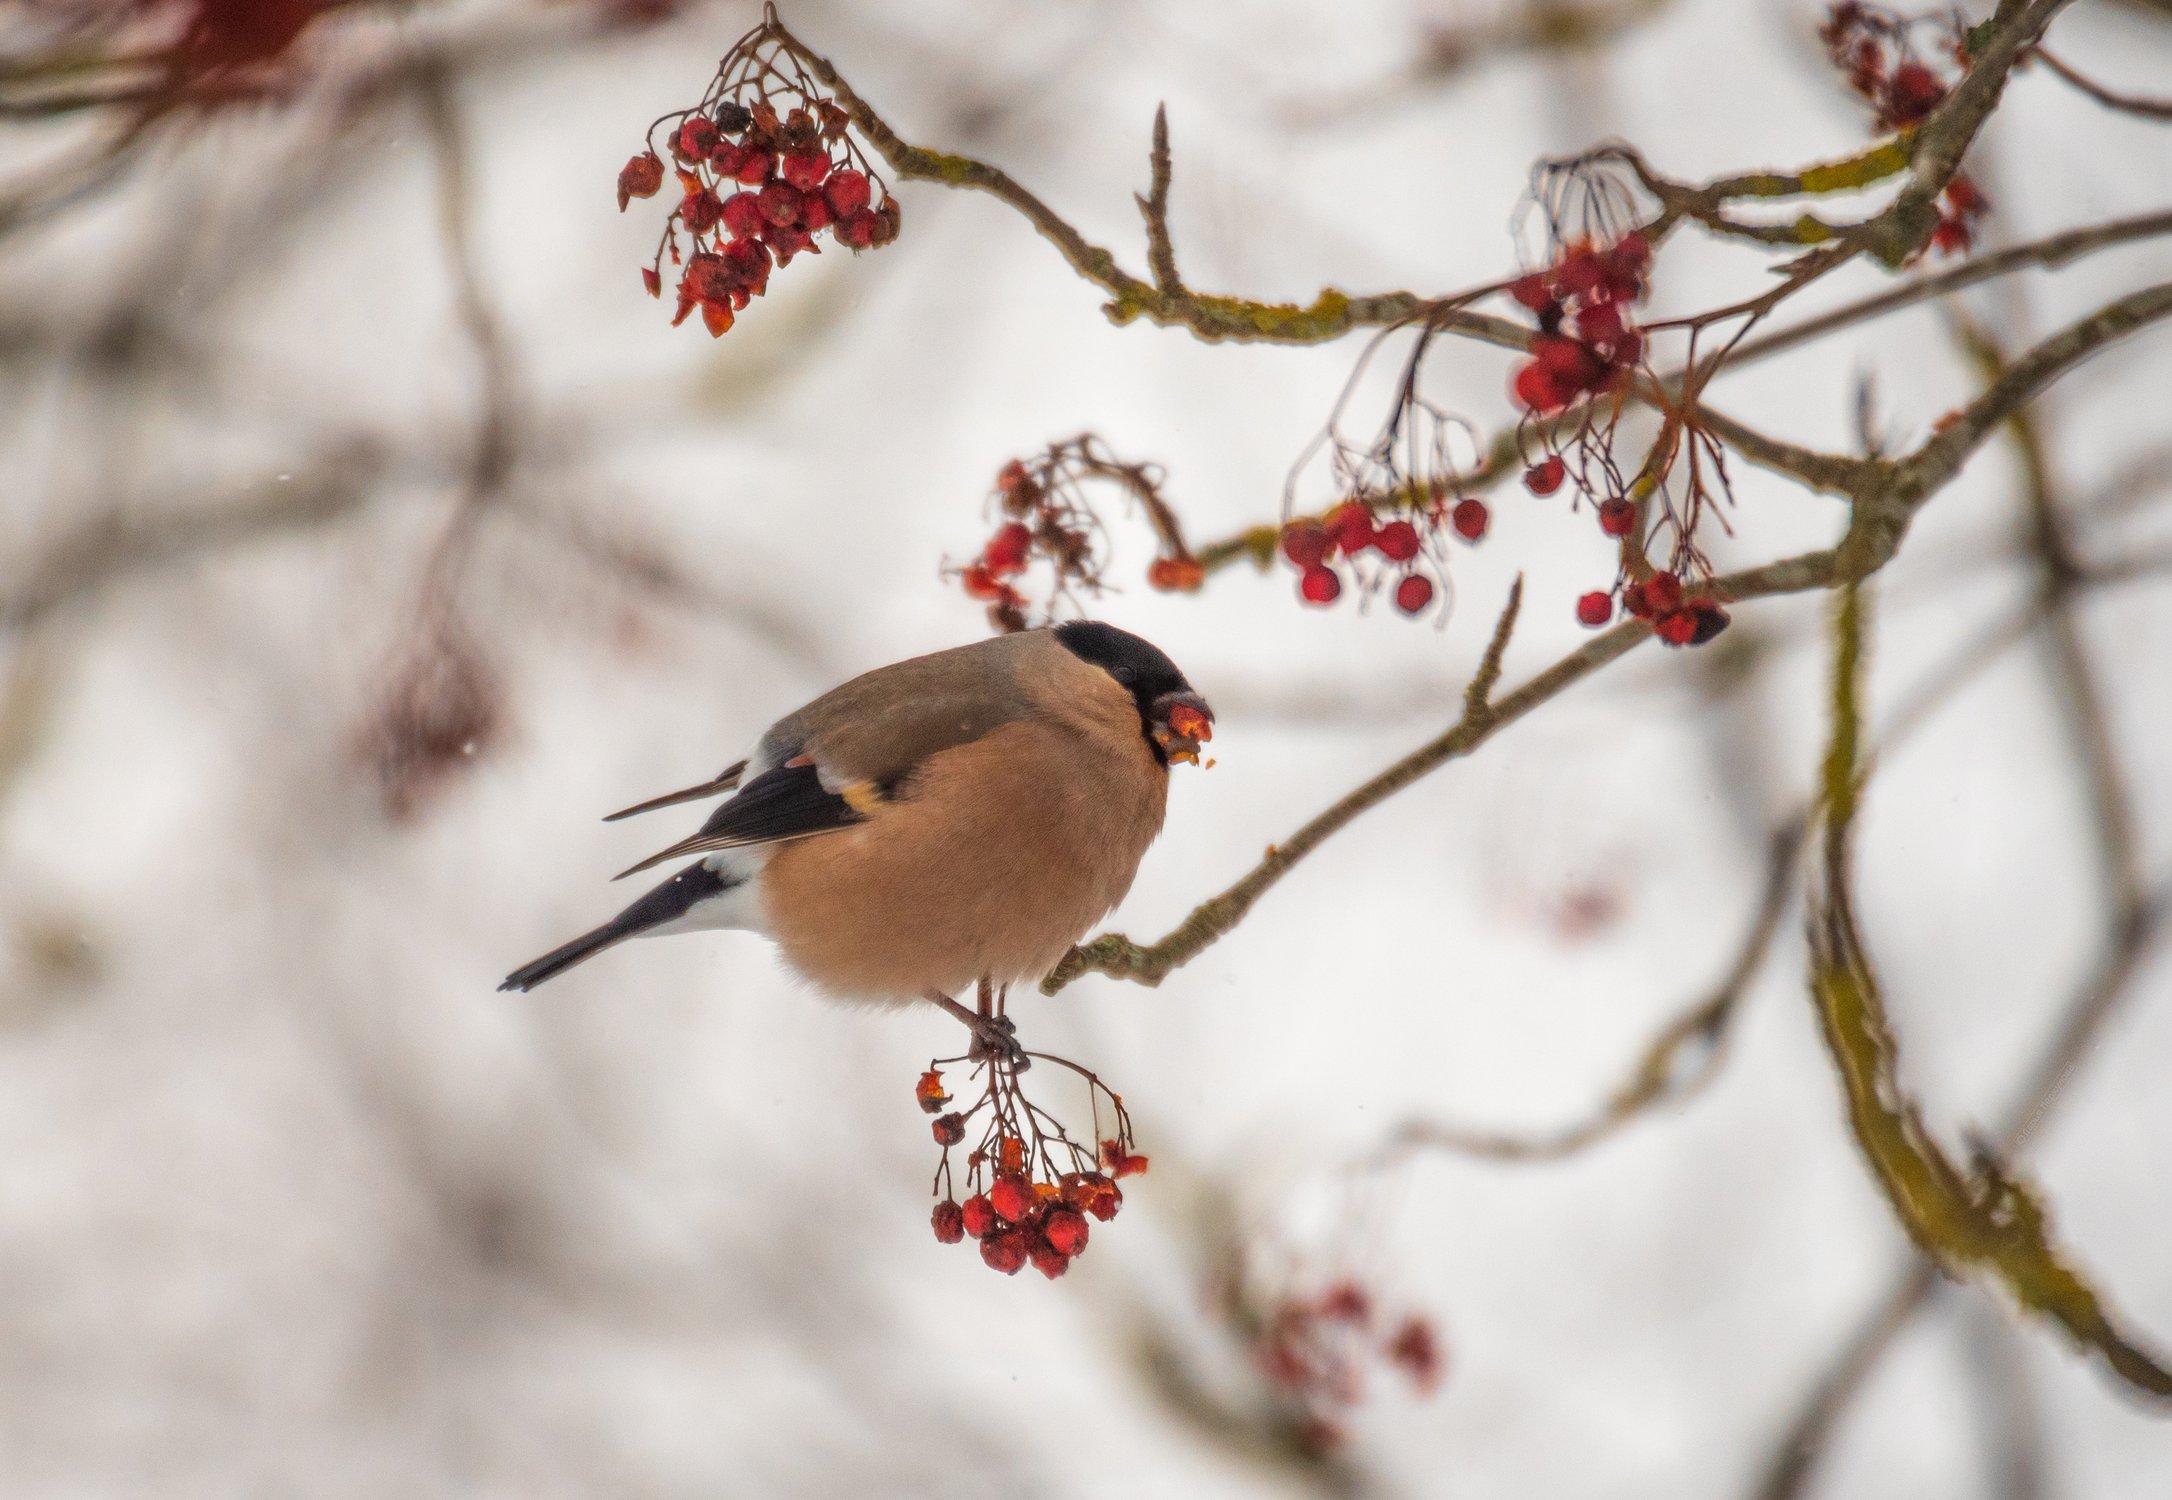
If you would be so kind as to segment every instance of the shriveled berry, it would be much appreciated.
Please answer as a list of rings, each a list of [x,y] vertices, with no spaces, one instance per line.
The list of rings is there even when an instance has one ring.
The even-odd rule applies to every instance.
[[[876,226],[873,243],[878,248],[895,240],[901,228],[901,208],[894,199],[884,196],[876,210]]]
[[[1415,1389],[1422,1394],[1432,1391],[1439,1384],[1442,1362],[1438,1341],[1428,1320],[1413,1316],[1404,1321],[1386,1347],[1387,1358],[1402,1370]]]
[[[1201,587],[1205,578],[1205,567],[1194,557],[1158,557],[1148,566],[1147,581],[1151,587],[1167,592],[1191,592]]]
[[[1027,1216],[1034,1206],[1034,1198],[1022,1177],[1007,1173],[998,1177],[988,1194],[990,1204],[1001,1218],[1014,1224]]]
[[[1489,520],[1489,513],[1485,503],[1475,498],[1467,498],[1458,502],[1450,511],[1450,521],[1457,533],[1468,542],[1475,543],[1481,539],[1486,532]]]
[[[963,1213],[958,1203],[947,1199],[935,1206],[931,1217],[932,1229],[939,1243],[950,1244],[960,1243],[965,1234]]]
[[[810,192],[819,187],[830,172],[830,161],[826,154],[818,152],[798,152],[782,156],[779,167],[780,174],[787,183],[804,192]]]
[[[733,100],[726,100],[717,105],[712,115],[715,126],[722,133],[735,135],[745,130],[752,122],[752,113],[745,105]]]
[[[1116,1184],[1099,1174],[1090,1174],[1097,1179],[1092,1196],[1084,1209],[1097,1220],[1106,1222],[1114,1218],[1120,1209],[1123,1201],[1122,1192]]]
[[[728,301],[722,302],[704,301],[701,305],[704,326],[712,337],[719,337],[733,326],[735,319],[734,312]]]
[[[647,151],[631,158],[622,169],[618,177],[617,187],[619,208],[623,212],[632,198],[648,198],[659,192],[663,179],[663,162],[653,151]]]
[[[1550,495],[1559,489],[1565,478],[1565,463],[1558,455],[1550,455],[1538,463],[1528,468],[1524,475],[1524,484],[1531,493],[1538,496]]]
[[[994,600],[1002,598],[1009,590],[984,563],[976,563],[966,566],[960,575],[962,586],[969,597],[981,600]]]
[[[1691,611],[1678,610],[1673,612],[1660,614],[1655,623],[1655,629],[1660,639],[1672,646],[1686,646],[1693,641],[1697,628],[1697,616]]]
[[[1042,1234],[1052,1246],[1065,1256],[1077,1255],[1086,1246],[1089,1236],[1089,1225],[1079,1212],[1070,1208],[1060,1208],[1049,1213],[1042,1227]]]
[[[981,1241],[981,1253],[984,1263],[1003,1274],[1014,1275],[1025,1265],[1029,1253],[1028,1238],[1023,1231],[1013,1228],[986,1235]]]
[[[1380,552],[1391,561],[1406,562],[1416,557],[1420,548],[1420,538],[1416,527],[1408,520],[1396,519],[1380,527],[1373,540]]]
[[[1143,1174],[1148,1170],[1149,1157],[1132,1154],[1122,1141],[1117,1139],[1110,1139],[1099,1142],[1100,1163],[1111,1177],[1118,1179],[1130,1176]]]
[[[1634,503],[1620,496],[1603,501],[1598,508],[1598,523],[1603,533],[1611,537],[1622,537],[1628,535],[1634,525],[1636,514]]]
[[[819,253],[819,249],[813,243],[812,236],[801,228],[771,225],[763,237],[780,267],[786,265],[799,253]]]
[[[849,166],[831,173],[823,186],[823,194],[832,211],[840,220],[869,207],[871,200],[871,186],[865,174]]]
[[[1322,564],[1316,564],[1305,569],[1300,580],[1300,594],[1307,603],[1324,606],[1333,603],[1342,591],[1342,582],[1335,570]]]
[[[986,1194],[976,1194],[969,1197],[961,1206],[962,1223],[966,1233],[977,1240],[983,1237],[998,1223],[993,1209]]]
[[[1596,628],[1606,625],[1612,618],[1613,606],[1608,592],[1595,590],[1582,594],[1576,602],[1576,615],[1579,622],[1586,627]]]
[[[947,1148],[962,1141],[965,1134],[965,1125],[962,1116],[954,1111],[939,1116],[932,1123],[932,1135],[937,1144]]]
[[[1645,596],[1655,614],[1664,615],[1680,609],[1683,599],[1681,581],[1673,572],[1660,571],[1645,581]]]
[[[938,1113],[950,1097],[943,1086],[941,1072],[930,1068],[921,1074],[915,1085],[915,1099],[926,1114]]]
[[[660,297],[661,289],[661,280],[660,271],[653,267],[643,267],[641,273],[644,286],[650,296],[655,297]]]
[[[1395,590],[1394,599],[1397,607],[1405,613],[1415,615],[1423,611],[1431,603],[1434,593],[1434,586],[1430,579],[1421,574],[1413,574],[1402,579]]]
[[[1724,609],[1716,605],[1702,604],[1692,608],[1689,612],[1695,616],[1696,627],[1690,641],[1690,645],[1701,645],[1708,642],[1726,629],[1731,622],[1730,617]]]
[[[1331,543],[1327,529],[1318,522],[1308,519],[1290,521],[1282,530],[1280,544],[1282,555],[1291,563],[1300,568],[1308,568],[1321,563]]]

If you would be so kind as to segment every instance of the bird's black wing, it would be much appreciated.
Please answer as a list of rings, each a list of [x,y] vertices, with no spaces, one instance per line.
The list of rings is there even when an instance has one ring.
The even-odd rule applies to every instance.
[[[818,766],[803,758],[767,770],[745,783],[735,795],[715,809],[703,827],[694,835],[627,869],[618,879],[675,858],[734,847],[770,843],[835,831],[864,821],[869,811],[882,800],[882,794],[870,785],[852,785],[837,793],[824,785]]]

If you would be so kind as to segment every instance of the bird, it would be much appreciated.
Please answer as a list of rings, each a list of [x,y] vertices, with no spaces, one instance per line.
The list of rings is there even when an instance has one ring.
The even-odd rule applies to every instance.
[[[1016,1051],[1008,1021],[957,1003],[964,989],[1040,979],[1128,892],[1143,856],[1164,825],[1171,765],[1197,762],[1214,713],[1167,654],[1140,637],[1098,620],[1077,620],[922,655],[859,675],[774,723],[746,756],[711,779],[609,814],[609,822],[721,796],[699,830],[622,872],[619,879],[680,858],[696,857],[603,924],[510,973],[499,990],[526,992],[632,937],[735,928],[771,937],[787,966],[829,996],[891,1005],[930,1000],[975,1028],[979,1046]]]

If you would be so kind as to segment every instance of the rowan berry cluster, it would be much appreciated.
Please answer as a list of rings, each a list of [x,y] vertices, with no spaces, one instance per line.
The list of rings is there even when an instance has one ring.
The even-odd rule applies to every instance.
[[[800,253],[820,253],[816,237],[826,231],[836,243],[856,251],[882,246],[897,237],[900,210],[848,131],[849,117],[813,81],[765,22],[734,44],[697,106],[662,117],[649,128],[649,148],[628,160],[618,176],[618,206],[656,195],[665,185],[665,161],[654,145],[661,129],[681,195],[667,219],[654,261],[641,274],[651,296],[662,296],[664,261],[681,267],[674,326],[698,308],[711,336],[721,336],[753,298],[766,292],[772,266],[783,267]]]
[[[1464,497],[1451,503],[1441,498],[1383,521],[1362,499],[1343,501],[1325,519],[1295,518],[1282,525],[1279,552],[1299,573],[1299,595],[1305,602],[1319,606],[1332,605],[1345,592],[1341,567],[1349,570],[1363,596],[1386,591],[1401,612],[1415,616],[1427,611],[1436,597],[1435,579],[1426,571],[1429,560],[1439,557],[1444,528],[1475,545],[1485,535],[1491,516],[1483,500]]]
[[[1348,1419],[1368,1395],[1368,1374],[1376,1367],[1394,1371],[1420,1396],[1435,1392],[1444,1374],[1445,1358],[1434,1322],[1417,1312],[1390,1308],[1382,1296],[1357,1275],[1344,1274],[1322,1281],[1286,1281],[1271,1291],[1262,1289],[1257,1267],[1246,1262],[1226,1289],[1231,1320],[1247,1331],[1252,1363],[1275,1396],[1296,1408],[1304,1441],[1316,1449],[1331,1449],[1346,1440]]]
[[[1511,390],[1517,404],[1536,417],[1557,414],[1581,399],[1620,391],[1643,357],[1643,340],[1630,310],[1646,295],[1652,248],[1643,233],[1632,230],[1605,244],[1573,240],[1549,267],[1520,277],[1509,286],[1510,296],[1536,316],[1539,331],[1531,347],[1532,358],[1513,373]]]
[[[1029,1263],[1050,1280],[1062,1276],[1088,1243],[1091,1222],[1113,1220],[1124,1202],[1117,1180],[1146,1172],[1149,1158],[1134,1153],[1131,1123],[1120,1099],[1092,1073],[1065,1060],[1041,1054],[995,1053],[980,1058],[937,1060],[919,1079],[914,1094],[923,1111],[934,1116],[930,1130],[944,1153],[936,1175],[937,1202],[930,1217],[933,1234],[943,1244],[977,1240],[984,1264],[1012,1276]],[[1027,1099],[1018,1081],[1027,1056],[1068,1068],[1087,1082],[1093,1117],[1092,1149],[1073,1140],[1056,1117]],[[943,1068],[969,1062],[984,1089],[977,1103],[961,1111],[944,1085]],[[963,1173],[953,1171],[952,1152],[971,1136],[977,1141],[964,1157]]]
[[[1046,624],[1077,603],[1076,594],[1098,595],[1107,587],[1108,539],[1088,491],[1093,482],[1114,484],[1142,509],[1157,541],[1157,555],[1145,573],[1148,585],[1161,591],[1191,592],[1202,586],[1206,570],[1185,544],[1180,524],[1163,494],[1164,477],[1158,466],[1120,461],[1095,435],[1085,434],[1053,444],[1031,460],[1011,460],[999,471],[991,499],[997,527],[972,562],[944,564],[943,576],[956,579],[968,597],[987,604],[991,625],[1005,633],[1030,628],[1027,576],[1038,564],[1046,585],[1039,588],[1038,623]]]
[[[1851,89],[1872,106],[1874,128],[1881,133],[1914,130],[1945,100],[1954,84],[1917,49],[1916,35],[1927,32],[1937,46],[1929,56],[1942,54],[1961,73],[1970,66],[1965,37],[1951,12],[1903,17],[1881,7],[1854,0],[1839,0],[1829,11],[1818,35],[1834,65],[1844,74]],[[1940,216],[1930,244],[1942,254],[1961,254],[1973,247],[1978,222],[1989,211],[1989,203],[1972,179],[1962,172],[1951,179],[1938,199]]]

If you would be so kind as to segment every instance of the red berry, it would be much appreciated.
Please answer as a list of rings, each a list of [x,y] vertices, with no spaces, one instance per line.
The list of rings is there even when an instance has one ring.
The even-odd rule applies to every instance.
[[[1434,587],[1430,579],[1420,574],[1413,574],[1406,577],[1398,584],[1394,597],[1397,607],[1407,614],[1415,615],[1423,611],[1430,603],[1434,594]]]
[[[1558,455],[1551,455],[1527,469],[1524,476],[1525,487],[1534,495],[1547,496],[1558,490],[1565,477],[1565,464]]]
[[[705,187],[686,194],[680,206],[680,219],[690,232],[696,235],[704,234],[718,223],[722,214],[722,206],[713,193]]]
[[[701,305],[704,325],[713,337],[719,337],[734,325],[734,313],[728,302],[721,303],[705,301]]]
[[[1553,376],[1545,367],[1534,361],[1517,368],[1512,385],[1512,394],[1517,403],[1533,413],[1546,414],[1565,408],[1573,397],[1573,393],[1564,393]]]
[[[986,1195],[976,1194],[967,1199],[961,1206],[962,1222],[965,1232],[975,1239],[983,1238],[996,1223],[994,1211]]]
[[[1022,571],[1026,567],[1029,556],[1032,537],[1030,529],[1022,523],[1012,522],[1001,528],[985,547],[982,561],[993,573],[1006,574]]]
[[[1614,303],[1599,303],[1584,308],[1576,317],[1577,330],[1583,339],[1596,344],[1611,344],[1625,332],[1620,310]]]
[[[802,197],[800,190],[780,180],[768,183],[759,193],[759,203],[762,213],[769,224],[779,227],[790,227],[797,224]]]
[[[736,180],[746,186],[758,186],[770,179],[775,159],[771,153],[752,147],[744,149],[739,167],[735,175]]]
[[[1044,1239],[1036,1237],[1030,1242],[1029,1256],[1034,1267],[1051,1281],[1060,1277],[1068,1270],[1069,1258]]]
[[[868,179],[862,172],[849,167],[832,172],[823,187],[824,196],[833,213],[841,220],[868,207],[871,200],[871,189]]]
[[[1656,632],[1663,641],[1672,646],[1686,646],[1694,639],[1697,629],[1697,617],[1693,612],[1677,610],[1672,613],[1661,613],[1655,624]]]
[[[1680,578],[1671,572],[1662,571],[1656,573],[1645,582],[1645,596],[1654,614],[1665,615],[1680,609],[1683,599]]]
[[[988,1194],[990,1204],[998,1215],[1008,1222],[1015,1223],[1027,1216],[1033,1207],[1033,1198],[1022,1177],[1006,1174],[998,1177]]]
[[[663,178],[663,162],[652,150],[630,158],[620,172],[617,185],[619,209],[623,212],[631,198],[650,198],[659,191]]]
[[[834,231],[838,240],[849,248],[864,249],[873,247],[880,226],[876,215],[865,207],[840,216]]]
[[[687,118],[674,136],[672,143],[674,153],[680,160],[691,163],[705,159],[720,139],[716,127],[710,119],[698,115]]]
[[[811,233],[830,227],[834,221],[834,217],[825,200],[817,193],[808,193],[803,195],[800,207],[800,227]]]
[[[721,140],[709,151],[708,160],[710,166],[720,179],[727,180],[733,179],[744,158],[744,149],[728,140]]]
[[[1354,557],[1373,545],[1377,538],[1371,513],[1363,504],[1351,500],[1341,505],[1331,515],[1328,522],[1329,533],[1335,544],[1345,555]]]
[[[1555,305],[1555,299],[1545,277],[1539,273],[1531,273],[1518,278],[1510,284],[1508,290],[1514,300],[1534,312],[1542,312]]]
[[[1630,583],[1622,589],[1621,604],[1624,613],[1634,618],[1649,618],[1653,612],[1647,599],[1644,585],[1640,583]]]
[[[1290,563],[1301,568],[1308,568],[1319,564],[1325,556],[1330,544],[1329,535],[1325,527],[1313,520],[1295,520],[1284,526],[1279,544],[1283,555]]]
[[[818,247],[814,246],[812,236],[802,229],[786,226],[771,226],[765,233],[764,238],[780,267],[788,264],[793,257],[801,252],[819,253]]]
[[[1625,498],[1616,497],[1602,502],[1598,509],[1598,522],[1603,533],[1611,537],[1622,537],[1628,535],[1634,525],[1636,512],[1634,504]]]
[[[1649,240],[1641,231],[1630,231],[1615,242],[1608,254],[1615,266],[1633,273],[1640,272],[1650,262],[1652,250]]]
[[[751,238],[737,239],[725,246],[721,254],[733,277],[758,293],[766,287],[771,263],[768,250],[760,240]],[[727,202],[727,210],[731,202],[744,195],[735,195],[735,199]]]
[[[1123,1199],[1121,1189],[1113,1182],[1097,1173],[1088,1175],[1096,1180],[1092,1198],[1085,1208],[1095,1219],[1106,1222],[1114,1218],[1120,1209]]]
[[[1420,548],[1420,539],[1416,528],[1410,521],[1399,519],[1390,522],[1380,528],[1373,540],[1384,556],[1393,561],[1406,562],[1416,557]]]
[[[1566,295],[1579,295],[1588,293],[1596,288],[1604,277],[1604,269],[1597,255],[1586,248],[1573,251],[1564,257],[1555,269],[1554,279]]]
[[[1318,563],[1305,569],[1300,582],[1301,597],[1308,603],[1325,606],[1334,602],[1343,590],[1340,576],[1331,568]]]
[[[1546,370],[1556,389],[1573,393],[1595,387],[1607,373],[1607,364],[1588,346],[1568,337],[1557,335],[1542,335],[1533,341],[1532,353],[1539,366]]]
[[[1402,1369],[1415,1388],[1422,1393],[1429,1392],[1439,1384],[1441,1359],[1437,1341],[1430,1324],[1420,1317],[1407,1318],[1386,1347],[1387,1358]]]
[[[721,221],[734,237],[742,239],[757,235],[768,225],[762,210],[758,193],[736,192],[722,203]]]
[[[1050,1212],[1043,1226],[1043,1233],[1049,1243],[1064,1256],[1077,1255],[1085,1246],[1089,1237],[1089,1226],[1081,1214],[1069,1207]]]
[[[786,182],[800,190],[810,192],[819,186],[830,172],[830,161],[826,154],[818,152],[785,154],[780,163],[780,173]]]
[[[975,563],[963,568],[961,575],[962,586],[969,597],[982,600],[994,600],[1003,597],[1008,591],[1007,586],[1003,584],[985,564]]]
[[[1147,581],[1151,587],[1166,592],[1191,592],[1201,588],[1205,578],[1205,568],[1196,558],[1188,557],[1157,557],[1147,569]]]
[[[1489,519],[1488,509],[1482,501],[1474,498],[1467,498],[1458,502],[1450,512],[1451,523],[1458,534],[1468,542],[1475,543],[1481,539],[1486,531]]]
[[[935,1236],[940,1243],[949,1244],[959,1243],[965,1235],[963,1212],[955,1201],[945,1200],[935,1206],[932,1215],[932,1227]]]
[[[937,1144],[947,1148],[962,1141],[965,1134],[965,1125],[961,1114],[950,1112],[937,1117],[932,1123],[932,1135]]]
[[[1596,628],[1606,625],[1612,617],[1613,607],[1609,594],[1604,591],[1592,591],[1579,596],[1576,605],[1576,615],[1579,622],[1586,627]]]
[[[981,1240],[981,1254],[985,1264],[1006,1275],[1014,1275],[1024,1266],[1029,1254],[1027,1235],[1014,1228],[990,1234]]]

